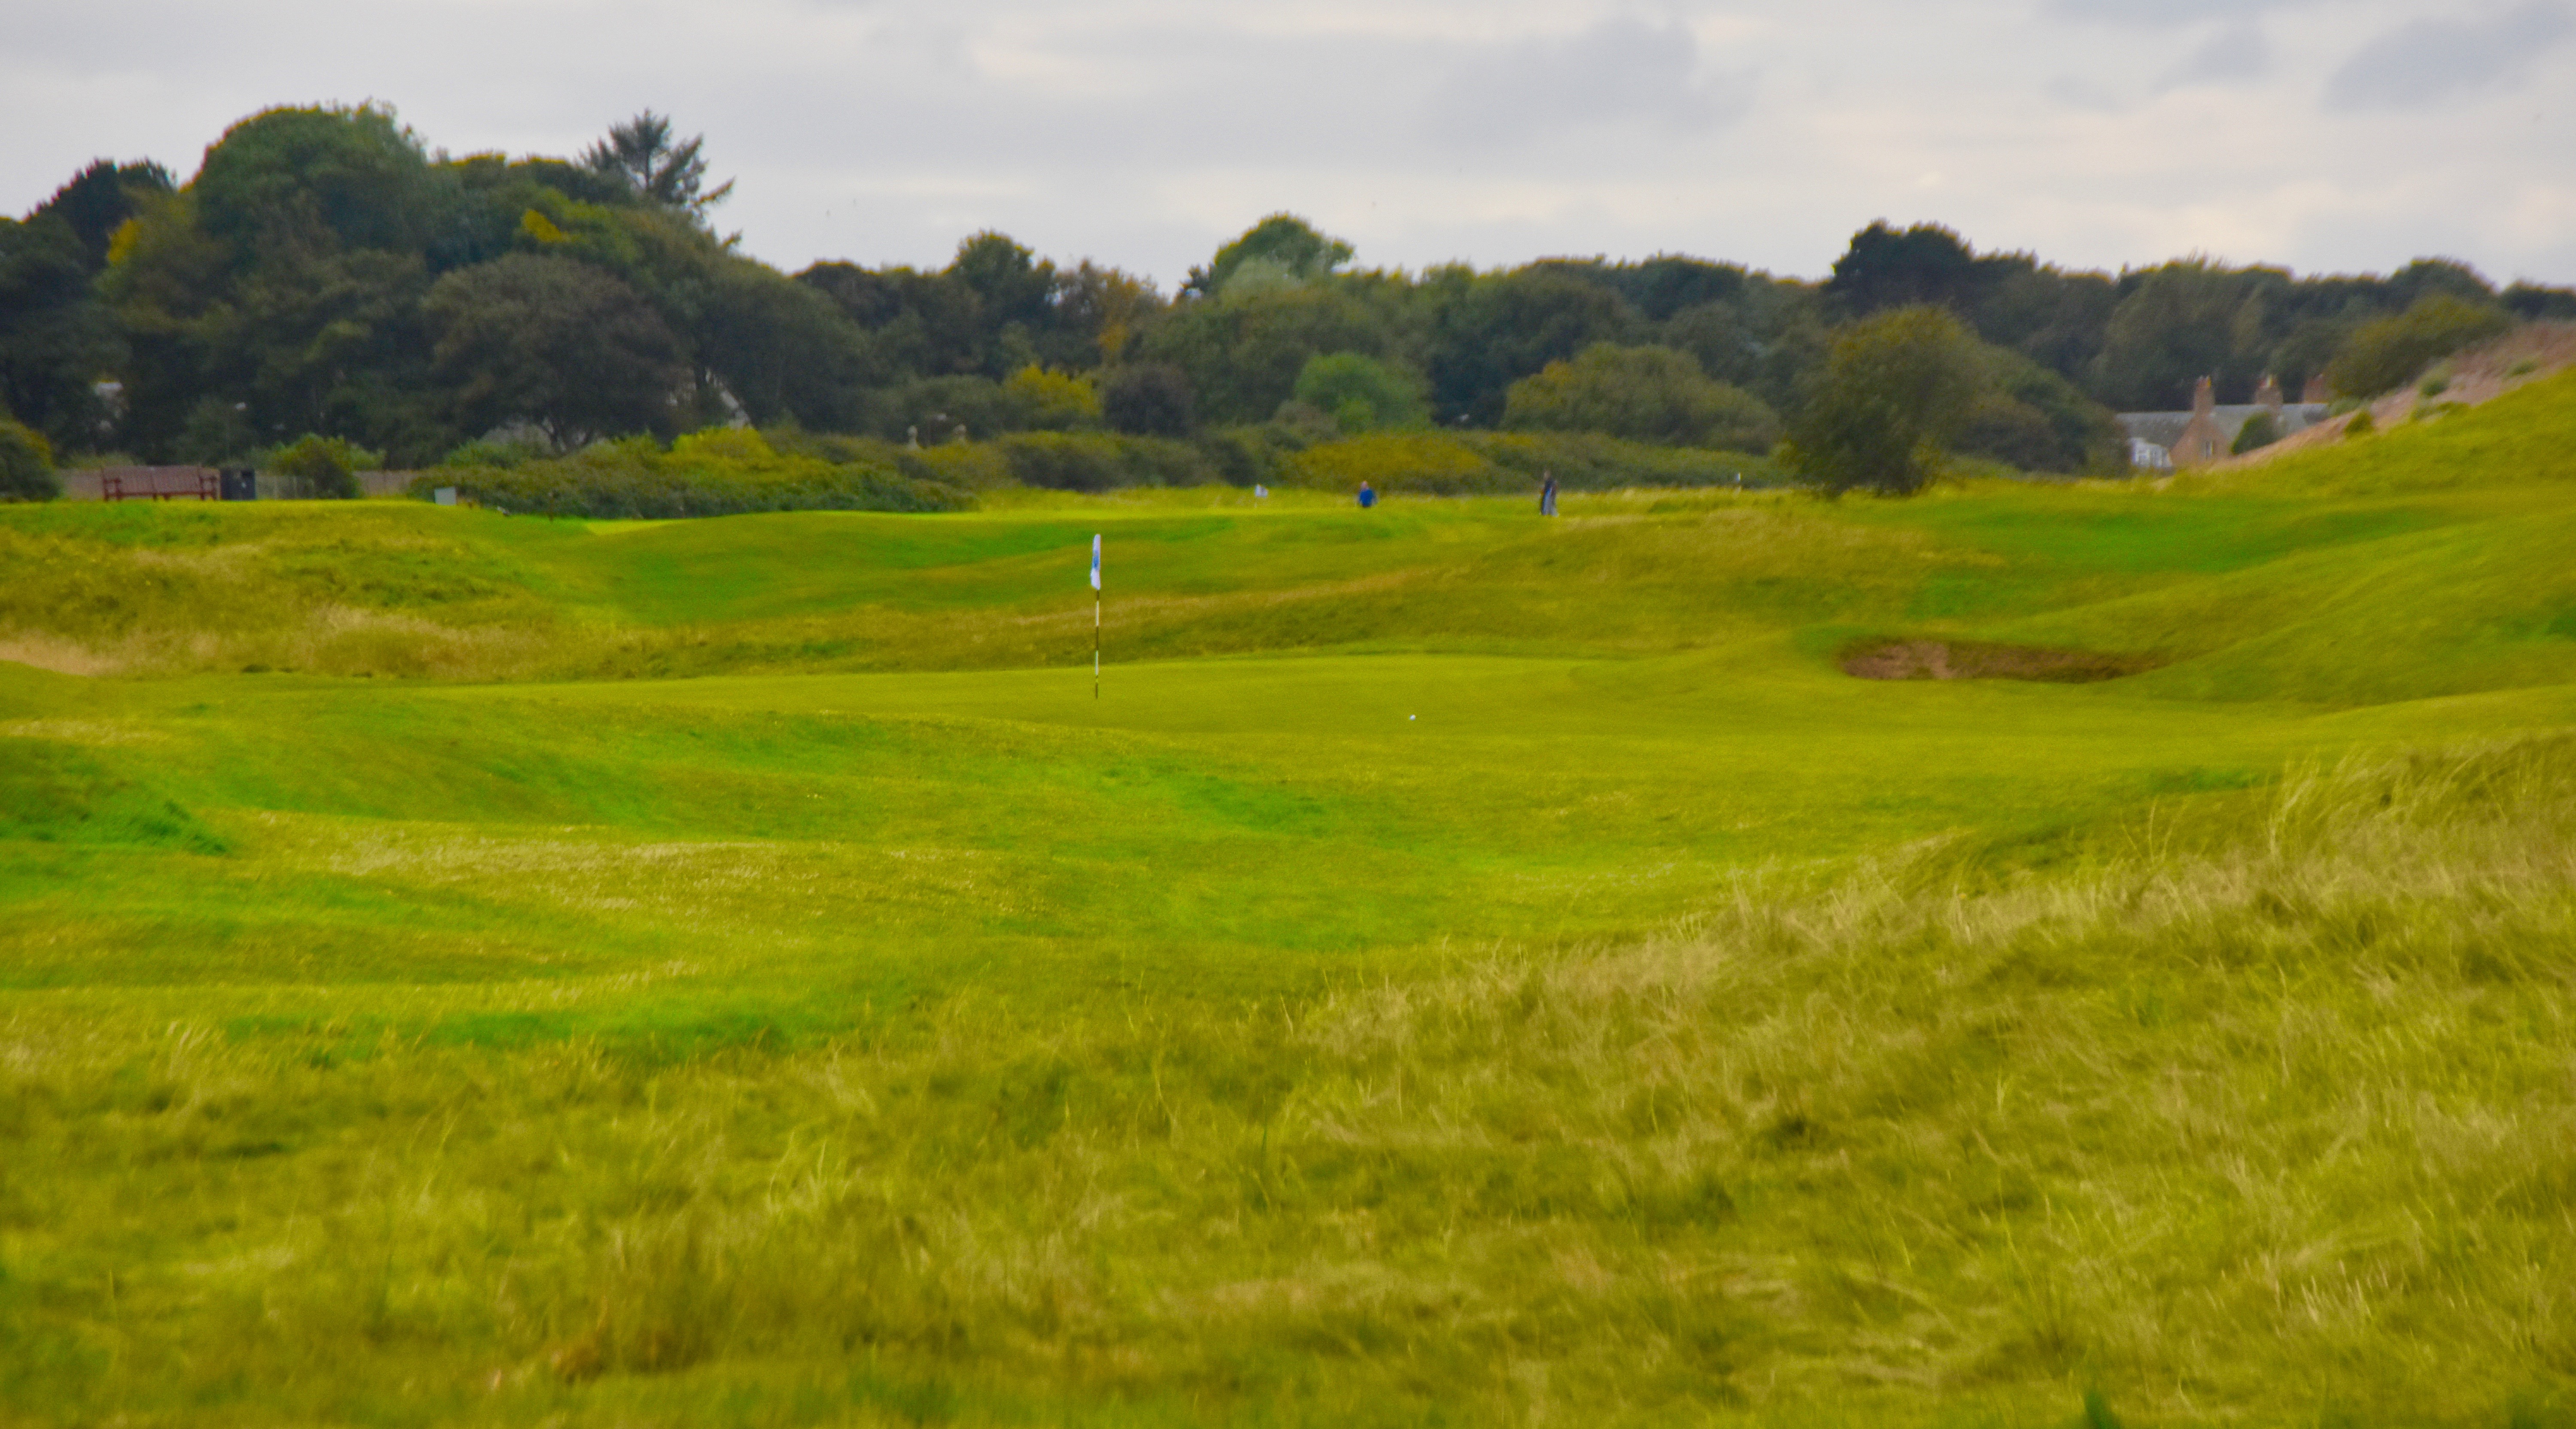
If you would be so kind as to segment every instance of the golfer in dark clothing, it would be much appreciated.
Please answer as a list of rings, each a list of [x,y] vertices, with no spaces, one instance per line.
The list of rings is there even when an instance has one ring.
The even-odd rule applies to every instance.
[[[1543,473],[1543,485],[1540,497],[1540,511],[1543,516],[1553,517],[1558,514],[1557,507],[1558,485],[1551,473]]]
[[[1359,489],[1357,496],[1357,504],[1364,509],[1371,508],[1376,504],[1377,495],[1370,484],[1364,482]]]

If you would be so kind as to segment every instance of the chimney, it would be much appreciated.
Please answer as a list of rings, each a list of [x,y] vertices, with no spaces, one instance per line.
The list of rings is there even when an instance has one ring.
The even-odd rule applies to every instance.
[[[2274,376],[2267,373],[2260,382],[2255,394],[2255,403],[2264,407],[2276,418],[2280,415],[2283,407],[2283,394]]]
[[[2198,380],[2193,397],[2193,412],[2195,416],[2208,416],[2214,412],[2214,396],[2212,380],[2207,375]]]
[[[2320,372],[2310,377],[2304,386],[2302,400],[2303,404],[2323,404],[2332,401],[2332,392],[2324,374]]]

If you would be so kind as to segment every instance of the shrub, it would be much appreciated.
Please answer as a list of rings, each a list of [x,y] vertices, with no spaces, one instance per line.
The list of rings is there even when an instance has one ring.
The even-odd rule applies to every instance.
[[[1217,475],[1195,447],[1166,439],[1087,433],[1030,433],[1017,434],[996,443],[1014,478],[1025,485],[1067,491],[1098,492],[1133,486],[1182,486],[1203,484]]]
[[[2512,321],[2504,311],[2443,293],[2422,298],[2404,313],[2365,324],[2354,332],[2326,369],[2329,380],[2339,394],[2368,397],[2395,390],[2434,361],[2508,329]]]
[[[523,439],[474,439],[452,448],[439,462],[441,466],[512,468],[553,454],[541,437],[533,434]]]
[[[681,438],[665,453],[649,437],[602,443],[563,457],[528,460],[514,466],[449,466],[412,482],[411,494],[426,499],[437,486],[454,485],[464,497],[504,511],[595,519],[666,518],[793,510],[949,511],[973,508],[974,497],[959,487],[895,469],[890,448],[847,438],[810,439],[787,433],[784,453],[755,431],[718,429]],[[816,454],[816,449],[831,450],[841,461]],[[970,449],[971,443],[938,450]]]
[[[1458,436],[1431,432],[1366,434],[1316,445],[1290,459],[1289,469],[1297,483],[1352,491],[1364,482],[1382,491],[1406,490],[1431,494],[1456,495],[1520,489],[1529,484],[1524,476],[1501,468]]]
[[[298,479],[304,486],[304,496],[322,499],[353,499],[361,494],[355,472],[382,469],[383,454],[354,446],[344,439],[310,434],[292,443],[273,449],[261,464],[268,470]]]
[[[1272,425],[1203,431],[1192,439],[1192,445],[1216,479],[1238,487],[1282,481],[1285,460],[1308,443],[1298,443]]]
[[[1429,419],[1429,409],[1425,387],[1420,377],[1404,367],[1355,352],[1343,351],[1309,357],[1296,379],[1295,400],[1329,416],[1338,430],[1347,434],[1424,425]]]
[[[891,441],[915,438],[926,448],[955,440],[961,428],[968,439],[999,435],[1025,426],[1023,405],[1001,385],[985,377],[967,375],[925,379],[906,384],[878,403],[877,429]]]
[[[2351,438],[2371,434],[2375,429],[2375,420],[2369,408],[2363,407],[2356,411],[2344,429],[2344,438]]]
[[[1773,485],[1782,480],[1777,466],[1764,456],[1699,448],[1679,448],[1628,442],[1591,433],[1376,433],[1316,445],[1283,458],[1283,480],[1333,489],[1354,489],[1364,480],[1381,491],[1454,496],[1532,492],[1548,474],[1565,490],[1604,490],[1634,487],[1752,485]]]
[[[2449,389],[2454,374],[2451,364],[2444,362],[2433,368],[2418,385],[2419,395],[2428,398],[2437,397]]]
[[[1992,376],[1993,388],[1980,396],[1956,439],[1959,454],[1992,457],[2024,471],[2126,473],[2127,443],[2111,413],[2058,374],[2011,350],[1987,346],[1983,353]]]
[[[1757,397],[1706,377],[1690,354],[1660,346],[1623,347],[1598,342],[1570,361],[1551,362],[1537,374],[1513,383],[1507,392],[1504,424],[1507,428],[1598,432],[1629,441],[1765,449],[1780,435],[1777,415]]]
[[[41,434],[11,419],[0,417],[0,501],[49,501],[61,495],[60,480],[55,473],[51,446]]]
[[[2272,444],[2279,436],[2278,426],[2269,411],[2255,413],[2240,429],[2230,449],[2232,454],[2244,454]]]
[[[1017,370],[1002,384],[1004,394],[1019,410],[1020,425],[1030,429],[1055,431],[1098,426],[1101,416],[1101,397],[1091,380],[1032,364]]]
[[[1918,306],[1891,310],[1852,325],[1839,335],[1784,447],[1790,464],[1803,480],[1833,494],[1858,487],[1895,495],[1914,493],[1944,469],[1950,448],[1993,381],[1988,360],[1957,318],[1941,307]]]
[[[1103,418],[1112,429],[1129,434],[1186,437],[1194,423],[1192,390],[1188,378],[1178,367],[1160,363],[1133,363],[1111,369],[1102,381],[1100,393]]]
[[[1009,486],[1016,480],[1001,447],[989,442],[948,442],[934,447],[916,449],[908,447],[895,448],[891,454],[896,470],[906,478],[967,492]]]

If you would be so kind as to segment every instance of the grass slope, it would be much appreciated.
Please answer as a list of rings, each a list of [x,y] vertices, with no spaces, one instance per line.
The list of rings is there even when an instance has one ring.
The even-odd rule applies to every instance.
[[[1712,493],[1586,495],[1550,524],[1513,502],[1400,502],[1372,513],[1211,493],[1001,499],[971,516],[812,513],[592,527],[405,505],[0,509],[0,657],[0,701],[0,1417],[37,1423],[2065,1423],[2093,1392],[2094,1421],[2552,1423],[2575,1380],[2576,1085],[2569,1078],[2576,727],[2576,387],[2562,377],[2462,414],[2249,472],[2162,488],[1960,488],[1899,505]],[[2155,655],[2156,671],[2103,685],[1852,681],[1831,656],[1880,635],[2032,641]],[[1093,699],[1082,575],[1091,531],[1108,534],[1112,665]]]

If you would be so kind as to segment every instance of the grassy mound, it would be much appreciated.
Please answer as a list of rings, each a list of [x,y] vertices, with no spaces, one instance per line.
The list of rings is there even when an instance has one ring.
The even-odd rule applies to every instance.
[[[1304,1422],[1761,1420],[1801,1405],[1856,1422],[2063,1422],[2086,1387],[2145,1420],[2350,1414],[2440,1423],[2542,1403],[2576,1331],[2557,1289],[2576,1269],[2562,1210],[2576,1183],[2564,1047],[2576,1028],[2576,746],[2562,739],[2297,773],[2261,793],[2194,800],[2087,828],[2034,872],[2010,851],[1932,843],[1806,894],[1748,883],[1675,932],[1605,954],[1472,956],[1444,976],[1229,1006],[1108,998],[1012,1013],[973,997],[907,1005],[806,1050],[666,1056],[588,1037],[485,1052],[337,1015],[213,1041],[186,1031],[104,1042],[14,1025],[0,1095],[11,1142],[13,1400],[58,1418],[201,1416],[245,1399],[293,1420],[708,1422],[793,1403],[793,1422]],[[222,1253],[213,1272],[135,1262],[144,1235]]]
[[[0,509],[0,1420],[31,1423],[1028,1424],[2565,1422],[2576,1373],[2570,1317],[2576,829],[2576,489],[2549,462],[2570,389],[2543,383],[2473,410],[2253,471],[2162,486],[1963,486],[1899,504],[1716,489],[1570,493],[1557,521],[1520,498],[1393,499],[1367,513],[1322,490],[976,488],[980,510],[588,523],[396,503]],[[2049,652],[2137,673],[2102,681],[1850,679],[1837,657],[1887,643]],[[1108,669],[1094,695],[1088,553],[1106,544]]]

